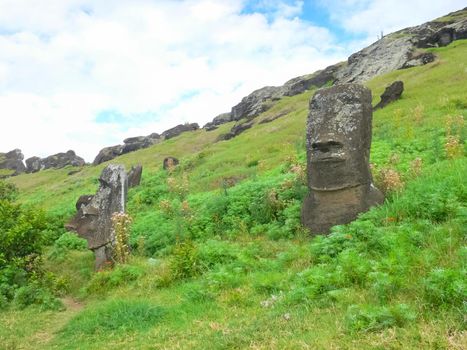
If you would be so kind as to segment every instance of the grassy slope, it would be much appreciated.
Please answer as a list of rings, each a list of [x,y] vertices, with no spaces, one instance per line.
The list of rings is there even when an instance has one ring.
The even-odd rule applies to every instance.
[[[33,341],[40,348],[96,349],[101,348],[254,348],[259,349],[284,348],[353,349],[444,348],[461,349],[467,340],[456,307],[431,306],[422,300],[423,282],[419,276],[428,276],[436,267],[465,272],[465,219],[456,212],[439,222],[433,222],[432,213],[413,213],[415,200],[420,207],[437,203],[430,195],[442,196],[443,191],[456,191],[465,208],[465,157],[455,162],[446,161],[443,147],[448,116],[467,115],[467,41],[458,41],[446,48],[434,49],[441,59],[427,66],[394,72],[372,80],[367,85],[372,89],[375,103],[386,85],[397,78],[405,82],[404,98],[375,113],[372,161],[378,169],[388,164],[393,153],[392,166],[406,174],[411,160],[420,157],[424,160],[425,176],[408,182],[406,191],[399,196],[394,196],[368,219],[361,219],[356,225],[381,225],[374,233],[382,243],[388,240],[390,248],[382,253],[362,252],[358,244],[345,255],[324,258],[315,252],[321,241],[297,237],[292,240],[272,241],[263,236],[239,234],[233,242],[225,239],[199,247],[213,246],[216,251],[224,249],[235,257],[233,263],[225,263],[192,280],[167,283],[166,257],[161,258],[156,265],[149,265],[144,258],[136,257],[130,266],[136,269],[122,275],[123,285],[108,287],[90,273],[92,263],[89,254],[75,252],[62,263],[50,262],[49,269],[76,281],[71,294],[88,304],[81,317],[68,322],[79,310],[70,308],[63,312],[7,311],[0,315],[0,348],[28,348]],[[228,129],[229,124],[214,132],[197,131],[146,149],[120,157],[118,161],[126,165],[140,163],[144,164],[143,185],[131,194],[133,206],[138,208],[136,220],[156,210],[154,206],[134,206],[139,194],[150,189],[159,173],[163,157],[170,155],[180,158],[189,180],[191,196],[218,189],[225,178],[265,178],[288,158],[304,155],[304,125],[310,92],[281,100],[267,115],[290,109],[289,115],[267,124],[258,125],[231,141],[212,143],[217,136]],[[81,194],[95,190],[101,167],[86,167],[76,175],[66,176],[69,169],[53,170],[11,178],[21,189],[23,201],[42,204],[46,208],[59,213],[72,214],[75,199]],[[130,329],[120,328],[90,331],[89,324],[104,317],[93,309],[115,310],[111,300],[126,302],[122,319],[146,319],[130,311],[138,309],[128,299],[141,301],[164,308],[163,320],[148,321]],[[401,325],[374,332],[354,331],[348,326],[349,318],[375,319],[376,324],[395,315],[402,320]],[[391,281],[389,285],[401,285],[393,292],[379,300],[374,291],[384,290],[384,278],[401,277],[401,282]],[[337,284],[332,294],[313,291],[321,275]],[[404,317],[383,308],[400,305],[409,305],[409,311],[403,309],[398,313],[418,315],[412,320],[403,323]],[[271,294],[282,295],[273,307],[263,307],[260,303],[271,299]],[[415,233],[421,235],[421,247],[411,244]],[[85,283],[92,287],[84,294],[76,291]],[[331,241],[325,240],[324,247],[335,247]],[[340,269],[347,270],[341,277],[335,275]],[[66,325],[65,332],[53,333]],[[381,279],[371,280],[376,273]],[[364,278],[358,274],[361,267]]]

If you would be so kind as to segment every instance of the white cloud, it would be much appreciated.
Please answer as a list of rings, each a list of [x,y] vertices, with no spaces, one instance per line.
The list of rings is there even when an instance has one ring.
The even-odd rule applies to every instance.
[[[426,2],[426,0],[342,0],[330,1],[322,0],[321,3],[328,8],[332,19],[339,25],[350,32],[366,34],[374,40],[382,31],[387,34],[406,27],[418,25],[444,15],[450,12],[462,9],[466,6],[465,0],[447,0]]]
[[[227,111],[250,91],[265,85],[280,84],[292,77],[311,72],[344,57],[346,53],[333,47],[334,39],[327,29],[314,26],[295,17],[301,9],[300,0],[291,5],[276,0],[275,9],[280,9],[271,20],[267,14],[241,12],[245,1],[237,0],[215,1],[211,0],[155,1],[144,0],[130,1],[51,0],[36,2],[24,0],[0,0],[0,110],[3,125],[0,136],[0,150],[5,151],[20,146],[27,157],[34,155],[44,156],[72,148],[90,162],[101,147],[119,143],[125,137],[158,132],[185,121],[205,123],[221,112]],[[111,110],[128,116],[129,123],[98,123],[94,120],[101,112]],[[139,122],[135,116],[142,114],[147,116]],[[146,117],[153,114],[154,120]]]
[[[33,155],[44,156],[72,149],[91,162],[101,147],[119,143],[126,137],[160,132],[179,123],[187,121],[203,124],[218,114],[227,111],[245,95],[265,85],[278,85],[293,77],[311,72],[346,58],[357,44],[338,41],[328,29],[299,19],[305,2],[292,0],[254,1],[257,11],[245,11],[247,0],[45,0],[41,1],[19,0],[0,0],[0,114],[3,122],[0,131],[0,152],[20,147],[28,158]],[[373,17],[380,18],[376,22],[395,27],[406,22],[397,20],[397,6],[408,6],[403,2],[388,11],[382,1],[342,0],[342,12],[332,12],[335,19],[342,21],[348,30],[364,32],[373,35]],[[98,123],[95,118],[104,111],[114,111],[127,117],[127,122]],[[432,3],[424,16],[435,17],[442,14],[448,6]],[[403,13],[400,18],[421,21],[416,17]],[[453,5],[453,0],[443,1]]]

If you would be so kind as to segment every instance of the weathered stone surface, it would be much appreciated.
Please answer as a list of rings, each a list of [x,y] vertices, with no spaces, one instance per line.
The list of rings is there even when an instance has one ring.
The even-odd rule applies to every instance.
[[[224,113],[217,116],[210,122],[204,125],[203,128],[208,131],[211,131],[217,129],[219,126],[220,125],[230,122],[232,119],[231,114],[229,111],[228,113]]]
[[[141,149],[146,148],[152,145],[152,141],[148,138],[143,136],[138,136],[140,137],[134,137],[125,139],[124,141],[124,145],[122,145],[122,154],[130,153],[131,152]]]
[[[89,204],[94,196],[95,195],[81,195],[77,201],[75,205],[77,211],[80,210],[83,205],[86,206]]]
[[[417,26],[404,29],[386,36],[358,52],[351,55],[348,59],[347,66],[341,69],[335,74],[337,84],[355,82],[364,82],[376,76],[395,70],[412,66],[414,64],[424,64],[429,63],[432,56],[429,55],[418,61],[413,61],[415,52],[417,48],[427,48],[432,47],[445,46],[455,40],[463,39],[467,38],[467,9],[449,14],[453,21],[433,21]]]
[[[79,236],[86,239],[88,243],[88,247],[95,253],[96,259],[95,269],[101,269],[105,263],[113,260],[113,247],[115,243],[115,239],[111,219],[113,213],[125,211],[125,205],[126,201],[128,184],[126,171],[122,165],[118,165],[110,164],[103,170],[99,179],[100,186],[97,192],[94,196],[89,195],[81,196],[76,205],[78,211],[74,218],[64,226],[69,230],[77,232]]]
[[[73,150],[70,150],[65,153],[58,153],[47,157],[40,160],[41,168],[42,169],[58,168],[62,168],[66,166],[81,166],[85,165],[84,159],[76,155]]]
[[[27,159],[26,162],[27,172],[32,173],[40,171],[40,170],[53,168],[57,169],[62,168],[66,166],[76,166],[76,167],[85,165],[84,159],[76,155],[73,150],[70,150],[65,153],[59,153],[49,156],[45,158],[33,157]]]
[[[242,99],[240,103],[232,107],[231,114],[231,119],[235,121],[245,118],[253,118],[265,111],[269,109],[273,104],[273,102],[279,100],[283,96],[286,89],[282,87],[268,86],[254,91],[250,94]]]
[[[436,58],[436,57],[433,53],[429,52],[424,52],[412,56],[402,67],[402,69],[410,68],[418,66],[420,66],[433,62]]]
[[[244,121],[233,126],[231,130],[226,134],[223,134],[218,137],[217,141],[228,140],[233,138],[237,136],[245,131],[249,129],[254,125],[254,121]]]
[[[11,151],[6,153],[0,153],[0,169],[5,171],[5,175],[0,175],[1,177],[14,176],[25,172],[26,168],[23,162],[24,156],[20,149],[15,149]]]
[[[310,111],[307,123],[307,172],[310,195],[305,199],[302,209],[302,223],[314,233],[328,233],[331,227],[335,225],[348,223],[356,218],[358,214],[383,201],[383,197],[380,191],[373,186],[369,163],[369,155],[371,143],[371,128],[372,118],[371,93],[369,89],[357,84],[345,84],[319,90],[310,101]]]
[[[142,172],[143,167],[139,164],[140,165],[132,166],[128,174],[128,188],[132,188],[138,186],[139,186],[140,182],[141,182]]]
[[[164,139],[169,139],[177,136],[181,134],[182,133],[189,131],[194,131],[199,129],[199,125],[196,123],[191,123],[189,124],[181,124],[174,127],[165,131],[161,134]]]
[[[177,158],[173,157],[166,157],[163,161],[163,169],[165,170],[170,169],[177,166],[179,164],[179,160]]]
[[[341,64],[337,64],[326,67],[324,70],[320,70],[312,74],[307,75],[295,78],[288,81],[284,84],[285,90],[284,95],[289,96],[293,96],[301,93],[313,87],[321,87],[329,83],[333,83],[336,78],[335,75],[338,70],[344,65]]]
[[[34,157],[27,158],[25,162],[26,164],[27,172],[32,173],[34,173],[39,171],[42,169],[41,164],[41,158],[39,157],[34,156]]]
[[[351,55],[348,59],[347,65],[336,73],[337,83],[363,82],[369,80],[375,76],[390,72],[401,68],[409,59],[414,46],[411,36],[406,36],[395,38],[391,36],[387,36],[358,52]]]
[[[124,148],[120,145],[116,145],[114,146],[106,147],[101,150],[96,157],[93,162],[93,165],[97,165],[102,163],[113,159],[118,156],[122,154],[122,149]]]
[[[390,103],[400,99],[404,89],[404,85],[402,81],[395,81],[385,88],[385,90],[381,96],[380,95],[381,99],[380,101],[374,108],[374,110],[381,108],[383,108]]]

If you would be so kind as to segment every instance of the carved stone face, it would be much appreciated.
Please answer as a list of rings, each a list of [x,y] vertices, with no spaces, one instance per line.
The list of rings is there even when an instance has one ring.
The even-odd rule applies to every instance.
[[[369,167],[369,154],[371,142],[371,124],[372,116],[371,93],[369,89],[357,84],[343,84],[329,88],[319,90],[310,102],[310,113],[307,126],[307,142],[308,180],[310,188],[322,191],[329,191],[352,187],[371,183],[372,179]]]

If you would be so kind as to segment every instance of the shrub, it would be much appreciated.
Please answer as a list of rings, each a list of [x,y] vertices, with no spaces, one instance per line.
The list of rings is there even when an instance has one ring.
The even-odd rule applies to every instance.
[[[425,299],[431,304],[436,306],[449,305],[461,306],[465,301],[467,294],[467,283],[465,278],[466,274],[466,270],[456,269],[447,269],[437,268],[439,269],[432,270],[424,280]]]
[[[33,282],[28,284],[17,289],[14,296],[13,301],[13,305],[19,309],[23,309],[28,306],[33,305],[39,305],[42,310],[62,310],[64,307],[60,300],[54,296],[50,290],[41,286],[37,282]]]
[[[124,265],[119,265],[111,270],[106,270],[100,271],[94,274],[88,284],[85,288],[85,292],[90,293],[94,293],[98,294],[107,292],[112,289],[119,286],[124,285],[128,283],[136,280],[143,275],[143,271],[140,267],[136,266]]]
[[[143,331],[147,330],[162,320],[167,311],[163,308],[152,304],[146,301],[138,300],[122,300],[118,299],[105,302],[95,307],[89,308],[79,314],[70,321],[61,332],[63,337],[73,337],[77,335],[90,336],[106,332],[119,331],[117,332]]]
[[[201,274],[201,262],[198,255],[198,251],[196,247],[193,242],[189,241],[185,241],[183,242],[178,242],[175,247],[173,253],[171,257],[170,267],[173,279],[182,279],[192,277]]]
[[[372,331],[378,331],[386,328],[398,326],[399,327],[403,326],[408,322],[416,320],[416,313],[405,304],[399,304],[394,306],[388,307],[369,305],[353,305],[348,308],[345,319],[347,329],[351,332],[356,332],[361,331],[365,332]]]

